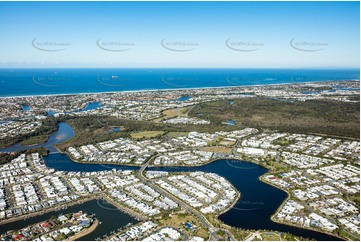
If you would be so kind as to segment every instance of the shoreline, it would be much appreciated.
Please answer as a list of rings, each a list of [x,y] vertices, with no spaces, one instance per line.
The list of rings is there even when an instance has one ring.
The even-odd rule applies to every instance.
[[[139,222],[148,219],[145,215],[139,214],[138,212],[134,211],[131,209],[125,206],[120,204],[116,201],[111,198],[111,197],[106,194],[103,193],[100,198],[106,201],[111,204],[119,210],[120,210],[124,213],[128,214],[129,215]]]
[[[84,230],[79,233],[72,236],[65,240],[66,241],[70,241],[75,240],[89,234],[94,231],[97,227],[99,223],[98,219],[95,219],[92,225],[88,228]],[[58,230],[64,228],[62,227],[58,228],[59,227],[55,228],[51,229],[53,230],[48,231],[42,235],[47,235],[51,232],[55,230]],[[33,225],[36,224],[42,223],[50,219],[47,219],[41,222],[34,223]],[[37,237],[32,237],[32,240],[36,238]],[[40,235],[36,235],[34,236],[38,236]],[[30,226],[32,225],[27,225]]]
[[[258,177],[260,181],[266,184],[274,187],[287,193],[287,197],[278,207],[276,211],[272,214],[270,218],[273,222],[290,226],[294,227],[298,227],[302,229],[309,230],[329,235],[340,239],[345,240],[337,235],[324,231],[320,231],[309,227],[301,227],[291,223],[283,222],[275,220],[274,217],[277,213],[290,198],[289,192],[268,182],[263,179],[263,175],[264,176],[270,173],[270,168],[258,162],[251,160],[244,160],[240,157],[231,159],[236,160],[243,162],[250,162],[265,168],[268,170],[265,173]],[[76,203],[84,202],[96,199],[103,199],[110,203],[118,209],[128,214],[137,219],[142,220],[147,219],[147,217],[143,215],[140,215],[136,212],[121,205],[112,199],[106,194],[103,193],[93,198],[88,197],[83,200],[74,202],[75,203],[70,202],[70,203],[64,205],[69,206],[76,205]],[[241,192],[236,189],[239,194],[239,198],[234,201],[226,210],[216,216],[215,219],[222,222],[223,224],[228,225],[220,220],[219,220],[219,216],[223,214],[233,208],[236,203],[237,203],[241,196]],[[8,223],[17,221],[26,218],[30,215],[22,215],[18,217],[13,220],[12,219],[8,220],[0,221],[0,225]],[[31,214],[31,216],[36,216],[51,212],[57,209],[57,207],[47,210],[38,212]],[[200,165],[196,166],[202,166],[220,160],[228,160],[226,159],[219,158],[215,159],[211,159],[207,164]],[[74,162],[84,164],[92,164],[90,163],[85,163],[74,161],[66,152],[60,154],[65,154]],[[122,166],[130,166],[142,168],[138,165],[117,165]],[[94,163],[94,165],[101,165],[98,163]],[[231,183],[234,188],[232,183]]]
[[[227,179],[226,179],[232,186],[237,192],[237,196],[236,198],[231,205],[228,206],[227,209],[226,209],[220,213],[216,216],[216,220],[220,221],[224,224],[226,223],[222,222],[223,221],[219,219],[219,215],[220,216],[225,213],[232,209],[237,203],[241,198],[241,192],[236,189],[231,182]],[[229,226],[231,225],[227,225],[227,224],[225,225]]]
[[[221,160],[225,160],[230,159],[235,160],[239,160],[239,159],[232,157],[234,158],[215,158],[211,159],[205,163],[192,165],[174,165],[170,166],[154,165],[149,165],[146,167],[153,168],[180,168],[195,167],[199,167],[204,166],[216,161]],[[137,167],[141,168],[145,163],[139,165],[137,164],[124,164],[108,162],[97,163],[85,162],[75,160],[68,152],[62,152],[59,150],[58,150],[60,154],[64,154],[68,156],[70,160],[76,163],[82,164],[97,165],[105,165],[103,166],[109,165],[124,166]]]
[[[8,219],[0,221],[0,225],[2,225],[15,222],[21,220],[26,220],[26,219],[35,217],[48,214],[48,213],[55,212],[68,209],[69,208],[76,205],[82,204],[86,202],[103,200],[114,206],[118,210],[132,217],[137,221],[140,222],[149,219],[143,215],[139,214],[136,212],[124,206],[123,206],[112,199],[104,193],[100,193],[93,197],[87,197],[81,200],[75,201],[65,204],[43,210],[28,214],[26,214]],[[86,234],[81,235],[84,236],[90,233],[90,232]]]
[[[273,222],[286,225],[288,226],[299,227],[295,224],[284,222],[279,221],[273,218],[290,198],[290,195],[288,191],[276,186],[275,185],[264,180],[263,177],[264,176],[270,173],[270,168],[269,168],[263,164],[260,163],[252,160],[244,160],[241,158],[231,158],[229,159],[237,160],[243,162],[250,162],[265,168],[267,169],[267,172],[258,177],[259,180],[264,183],[271,186],[283,191],[287,194],[287,198],[280,204],[276,210],[271,216],[270,218]],[[215,218],[216,220],[220,221],[226,225],[229,226],[221,220],[218,217],[232,209],[239,200],[241,197],[241,192],[236,189],[235,189],[239,194],[237,199],[225,210],[218,214]],[[326,234],[332,236],[336,237],[342,240],[346,240],[345,239],[337,235],[324,231],[317,230],[310,227],[306,227],[302,226],[299,228],[313,231]],[[213,159],[209,160],[206,164],[190,166],[162,166],[165,167],[197,167],[207,165],[213,162],[220,160],[225,160],[227,159],[218,158],[217,159]],[[139,167],[139,168],[142,166],[136,165],[124,165],[126,166]],[[90,164],[92,163],[88,163],[76,162],[79,163],[86,164]],[[161,166],[148,166],[151,167],[163,167]],[[233,184],[227,180],[232,186],[234,188]],[[71,159],[72,161],[77,162],[75,161]],[[115,165],[117,164],[113,164],[111,165]],[[110,165],[112,164],[107,164]]]
[[[72,236],[65,240],[66,241],[74,241],[93,232],[95,231],[99,224],[99,220],[97,219],[95,219],[95,220],[91,226],[80,232],[79,233]]]
[[[246,161],[241,158],[236,158],[234,159],[239,160],[243,162],[250,162],[260,166],[267,169],[267,172],[258,177],[259,180],[264,183],[271,186],[283,191],[287,194],[287,198],[285,199],[271,216],[270,218],[272,222],[289,226],[296,227],[303,229],[321,233],[336,237],[342,240],[346,240],[338,235],[333,234],[329,232],[325,231],[318,230],[310,227],[299,226],[296,224],[289,223],[287,222],[279,221],[274,218],[279,211],[284,205],[284,204],[288,202],[290,198],[290,193],[286,190],[271,183],[263,179],[264,176],[270,173],[271,169],[266,166],[265,165],[258,162],[252,160],[248,160]]]
[[[287,197],[281,204],[277,209],[272,215],[270,218],[273,222],[286,225],[289,226],[297,227],[303,229],[311,230],[317,232],[326,234],[331,236],[336,237],[342,240],[345,240],[345,238],[340,237],[340,236],[326,231],[320,230],[315,229],[311,227],[306,227],[302,225],[288,222],[284,221],[280,221],[275,218],[275,217],[282,208],[290,199],[290,193],[286,190],[271,183],[265,180],[264,180],[263,176],[267,174],[268,172],[259,177],[259,180],[267,184],[283,191],[287,193]]]
[[[38,211],[33,213],[29,213],[15,217],[0,221],[0,225],[6,224],[14,222],[21,220],[26,220],[26,219],[42,215],[44,215],[51,212],[63,210],[68,208],[69,207],[84,203],[89,201],[97,199],[98,196],[94,196],[96,197],[86,197],[83,199],[75,201],[71,201],[71,202],[53,207]]]
[[[315,84],[319,83],[319,84],[327,82],[343,82],[347,81],[354,82],[360,82],[360,79],[352,79],[348,80],[341,79],[337,80],[325,80],[321,81],[319,80],[315,81],[297,82],[289,82],[269,84],[241,85],[220,86],[210,87],[196,87],[176,88],[154,89],[135,90],[117,91],[108,91],[76,93],[71,93],[49,94],[42,94],[24,95],[4,96],[0,96],[0,99],[19,98],[47,97],[62,96],[66,96],[89,95],[109,94],[130,93],[135,93],[158,92],[180,91],[193,90],[217,89],[237,88],[242,87],[242,88],[247,87],[254,87],[273,86],[277,86],[307,84]]]

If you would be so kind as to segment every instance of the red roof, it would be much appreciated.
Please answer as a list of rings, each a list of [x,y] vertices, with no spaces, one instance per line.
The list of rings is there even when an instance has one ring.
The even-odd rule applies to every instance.
[[[18,240],[24,237],[22,234],[18,234],[12,239],[17,240]]]
[[[52,225],[48,222],[44,222],[41,226],[44,228],[49,227]]]

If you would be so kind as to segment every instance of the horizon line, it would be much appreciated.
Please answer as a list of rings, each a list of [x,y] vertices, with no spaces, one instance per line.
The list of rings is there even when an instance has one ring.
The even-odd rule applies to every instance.
[[[356,69],[360,70],[360,66],[354,67],[353,66],[347,67],[340,67],[334,66],[336,67],[0,67],[0,69]]]

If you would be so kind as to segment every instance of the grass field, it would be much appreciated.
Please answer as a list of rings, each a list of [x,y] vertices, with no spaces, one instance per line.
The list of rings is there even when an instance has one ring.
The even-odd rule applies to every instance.
[[[141,139],[145,138],[146,139],[153,138],[160,135],[164,134],[164,131],[141,131],[143,132],[131,133],[131,137],[134,139]]]
[[[162,121],[176,117],[183,116],[183,117],[188,115],[187,114],[190,109],[191,108],[184,107],[182,108],[178,108],[165,110],[162,112],[163,116],[159,118],[154,119],[151,121],[158,123]]]
[[[182,225],[186,222],[192,222],[192,224],[200,229],[195,232],[192,236],[197,236],[208,239],[207,238],[209,237],[208,231],[204,228],[202,228],[201,229],[200,224],[196,218],[193,215],[189,214],[176,214],[169,217],[166,219],[162,219],[160,222],[164,225],[166,225],[176,227],[185,230],[184,225]]]
[[[232,227],[230,227],[226,229],[228,230],[228,231],[232,233],[236,240],[240,241],[244,241],[246,237],[247,238],[249,236],[250,232],[246,230],[241,230],[243,229]]]
[[[219,144],[220,145],[227,146],[231,146],[235,144],[237,142],[233,141],[222,140]]]
[[[40,144],[44,143],[48,140],[49,136],[50,135],[41,135],[37,136],[33,136],[21,142],[22,145],[29,145]]]
[[[165,135],[171,138],[176,138],[182,136],[188,136],[188,132],[169,132]]]
[[[261,236],[264,241],[278,241],[280,240],[280,236],[275,233],[271,232],[263,232],[265,233],[261,233]]]
[[[233,153],[232,152],[232,148],[220,146],[211,146],[209,147],[204,147],[199,150],[213,152],[215,152],[229,154]]]
[[[73,127],[76,133],[75,137],[63,143],[55,145],[62,151],[71,146],[77,146],[91,144],[108,140],[116,139],[121,137],[126,138],[141,138],[145,136],[149,138],[167,132],[167,137],[176,137],[188,135],[188,133],[193,131],[204,132],[213,132],[221,130],[234,130],[234,127],[221,125],[216,126],[210,125],[203,125],[205,126],[186,124],[169,124],[157,123],[153,121],[142,121],[121,119],[109,116],[95,116],[73,117],[70,116],[63,120]],[[109,132],[112,127],[122,127],[121,132]]]
[[[165,118],[170,118],[178,116],[187,116],[187,111],[190,109],[185,107],[183,108],[179,108],[171,109],[163,111],[163,116],[164,114]]]

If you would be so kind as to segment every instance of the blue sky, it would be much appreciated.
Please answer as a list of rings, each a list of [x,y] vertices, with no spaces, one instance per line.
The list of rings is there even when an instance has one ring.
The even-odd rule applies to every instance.
[[[0,67],[173,67],[290,68],[319,67],[358,67],[360,63],[359,2],[130,2],[0,2]]]

